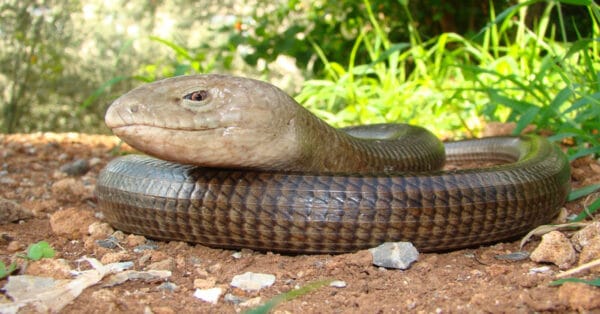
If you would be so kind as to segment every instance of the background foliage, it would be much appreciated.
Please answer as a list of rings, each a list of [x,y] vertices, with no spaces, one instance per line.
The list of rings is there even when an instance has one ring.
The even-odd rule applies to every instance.
[[[115,0],[106,1],[30,0],[0,0],[0,83],[2,87],[0,132],[63,131],[106,132],[102,117],[108,102],[141,82],[188,73],[225,72],[268,80],[295,95],[302,104],[331,123],[337,125],[391,121],[403,121],[424,125],[442,137],[479,136],[485,121],[514,121],[518,131],[532,123],[540,131],[554,134],[553,139],[567,141],[573,146],[572,157],[599,152],[600,91],[599,14],[597,4],[590,0],[505,1],[409,0],[317,1],[292,0],[282,1],[183,1],[156,2]]]

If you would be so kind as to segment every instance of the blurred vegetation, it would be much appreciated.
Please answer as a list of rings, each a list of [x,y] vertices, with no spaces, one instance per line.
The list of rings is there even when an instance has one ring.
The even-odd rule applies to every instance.
[[[410,1],[406,0],[320,1],[295,0],[279,1],[171,1],[167,3],[117,0],[106,1],[30,0],[0,0],[0,82],[2,87],[0,132],[62,131],[105,132],[102,116],[109,102],[139,83],[169,76],[194,73],[224,72],[267,80],[295,95],[302,104],[334,125],[402,121],[426,126],[442,137],[479,136],[486,121],[517,122],[517,132],[530,124],[572,145],[571,157],[599,152],[600,89],[599,6],[591,0],[502,1],[448,0]]]

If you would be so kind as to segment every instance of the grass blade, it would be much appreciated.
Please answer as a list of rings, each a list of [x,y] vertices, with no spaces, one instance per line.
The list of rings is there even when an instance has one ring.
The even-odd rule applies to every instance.
[[[572,220],[569,221],[574,222],[579,222],[590,216],[596,212],[600,207],[600,198],[598,198],[588,206]]]
[[[600,287],[600,278],[598,278],[591,280],[586,280],[578,278],[562,278],[564,279],[559,279],[551,282],[550,285],[552,286],[556,286],[561,285],[567,282],[585,283],[586,284],[593,286]]]
[[[588,195],[598,190],[600,190],[600,183],[596,184],[589,185],[572,191],[571,191],[567,199],[567,201],[572,201]]]
[[[244,313],[248,314],[263,314],[267,313],[277,305],[285,301],[288,301],[306,294],[316,290],[322,287],[330,284],[333,280],[322,280],[320,281],[312,282],[298,289],[295,289],[285,293],[276,296],[271,299],[264,304],[255,308],[249,310]]]

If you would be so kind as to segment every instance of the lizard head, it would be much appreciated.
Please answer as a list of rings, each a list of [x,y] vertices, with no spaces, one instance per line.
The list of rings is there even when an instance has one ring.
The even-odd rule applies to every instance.
[[[296,113],[305,110],[284,92],[271,84],[251,79],[221,75],[196,75],[170,78],[143,85],[132,90],[114,101],[106,112],[105,119],[106,124],[117,136],[136,149],[162,159],[184,163],[215,167],[249,168],[266,169],[271,168],[274,162],[286,158],[280,154],[293,153],[294,134]]]

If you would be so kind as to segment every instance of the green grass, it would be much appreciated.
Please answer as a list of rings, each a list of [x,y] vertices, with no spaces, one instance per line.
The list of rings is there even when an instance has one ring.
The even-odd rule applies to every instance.
[[[367,10],[369,21],[364,24],[352,50],[349,64],[343,65],[328,60],[326,52],[320,50],[318,43],[312,42],[322,62],[326,65],[324,78],[307,81],[303,89],[296,99],[331,124],[339,126],[383,122],[405,122],[424,126],[443,137],[479,136],[485,121],[516,122],[516,134],[532,123],[540,131],[552,133],[552,140],[563,140],[572,144],[569,154],[571,159],[600,152],[599,122],[600,118],[600,57],[598,40],[585,38],[572,42],[555,38],[566,38],[562,19],[558,31],[550,27],[550,15],[553,10],[559,10],[562,3],[586,5],[593,20],[593,35],[598,37],[600,15],[596,4],[590,1],[545,1],[546,7],[532,30],[525,25],[528,6],[538,1],[526,1],[512,7],[495,16],[493,11],[490,23],[471,39],[452,33],[445,33],[423,42],[417,31],[409,26],[410,40],[406,43],[390,43],[371,12]],[[368,51],[372,61],[368,64],[354,64],[354,57],[361,48]],[[369,0],[364,0],[365,7],[370,8]]]

